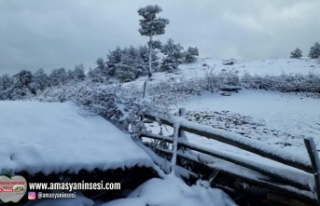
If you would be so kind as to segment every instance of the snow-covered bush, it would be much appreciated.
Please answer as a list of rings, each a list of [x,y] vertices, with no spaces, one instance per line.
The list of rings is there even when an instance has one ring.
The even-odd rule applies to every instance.
[[[98,67],[94,69],[89,69],[89,71],[87,75],[87,79],[90,81],[98,83],[104,83],[108,82],[109,78],[109,77],[108,73],[104,70]]]
[[[290,58],[293,58],[298,59],[302,57],[302,51],[298,48],[295,49],[295,50],[290,53]]]
[[[241,77],[240,81],[242,86],[246,88],[255,89],[265,89],[276,90],[286,92],[298,92],[302,91],[309,92],[320,92],[320,75],[315,73],[310,72],[308,75],[296,74],[289,74],[283,73],[279,76],[270,76],[272,75],[260,76],[256,75],[252,76],[250,74],[246,73]]]
[[[218,75],[214,73],[214,68],[208,68],[205,73],[205,76],[204,76],[206,84],[207,84],[207,88],[205,89],[212,92],[217,91],[218,87],[222,84],[222,80]]]
[[[69,101],[76,102],[85,111],[89,112],[88,114],[92,113],[101,115],[117,124],[125,129],[128,129],[130,124],[139,129],[141,125],[139,119],[143,112],[149,110],[156,111],[162,113],[167,113],[171,105],[177,102],[177,98],[169,93],[168,96],[161,94],[147,97],[146,101],[142,101],[142,88],[136,86],[130,87],[125,87],[121,84],[115,85],[106,85],[89,81],[84,81],[80,82],[74,83],[71,82],[65,85],[61,85],[48,88],[43,91],[33,99],[40,101],[49,102],[64,102]]]

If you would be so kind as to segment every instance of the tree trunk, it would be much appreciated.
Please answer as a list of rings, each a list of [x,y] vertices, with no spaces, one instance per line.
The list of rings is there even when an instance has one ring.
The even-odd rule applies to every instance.
[[[149,47],[149,65],[148,74],[148,78],[149,80],[152,76],[152,67],[151,69],[152,65],[152,36],[150,36]]]

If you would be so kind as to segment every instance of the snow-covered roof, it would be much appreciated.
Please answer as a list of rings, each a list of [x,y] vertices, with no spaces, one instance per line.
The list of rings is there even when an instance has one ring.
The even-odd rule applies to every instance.
[[[132,167],[136,165],[149,167],[153,167],[153,162],[147,154],[133,142],[129,135],[124,133],[109,122],[99,116],[86,116],[80,115],[78,107],[72,103],[51,103],[8,101],[4,101],[0,103],[0,171],[3,169],[11,169],[15,172],[25,171],[31,174],[42,172],[45,174],[68,171],[76,173],[82,169],[90,171],[96,168],[104,170],[128,167]]]

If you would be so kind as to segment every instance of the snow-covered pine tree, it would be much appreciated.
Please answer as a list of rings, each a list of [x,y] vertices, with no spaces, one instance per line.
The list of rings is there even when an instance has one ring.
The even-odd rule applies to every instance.
[[[31,72],[26,70],[23,70],[21,71],[17,74],[13,76],[14,80],[14,86],[17,88],[29,87],[27,86],[32,82],[33,76],[32,78],[32,74]]]
[[[33,75],[33,80],[32,78],[33,82],[31,83],[33,83],[36,90],[37,92],[38,90],[42,91],[50,85],[50,81],[48,76],[42,68],[40,68],[40,69],[36,71]]]
[[[128,48],[127,48],[124,50],[123,59],[126,59],[125,62],[121,62],[124,63],[131,63],[131,66],[135,67],[136,72],[135,70],[136,77],[142,76],[147,74],[146,66],[144,60],[141,56],[140,54],[140,50],[131,46]]]
[[[70,69],[68,69],[67,72],[67,82],[73,81],[73,71]]]
[[[188,63],[192,63],[196,61],[197,57],[196,59],[196,56],[199,56],[199,52],[197,47],[189,47],[185,53],[184,54],[184,62]]]
[[[112,51],[109,51],[109,54],[107,56],[107,60],[106,62],[108,73],[111,77],[112,76],[114,75],[118,64],[121,63],[121,59],[123,51],[122,51],[120,47],[117,47],[116,50]]]
[[[140,46],[138,50],[139,50],[141,60],[142,60],[141,64],[139,68],[141,70],[140,72],[140,76],[143,76],[148,74],[149,60],[149,50],[148,46]],[[151,57],[152,66],[151,67],[153,72],[157,71],[159,67],[159,58],[156,51],[153,49]]]
[[[98,68],[103,71],[104,70],[106,69],[106,65],[103,58],[101,57],[100,57],[96,60],[97,68]]]
[[[62,84],[66,84],[68,81],[68,76],[67,72],[65,68],[58,68],[60,69],[56,69],[52,70],[52,71],[49,76],[50,82],[51,85],[56,86]]]
[[[302,57],[302,51],[298,48],[295,49],[295,50],[291,52],[290,57],[291,58],[293,58],[298,59]]]
[[[85,69],[83,64],[78,64],[80,65],[76,65],[74,69],[71,74],[72,74],[72,80],[76,81],[77,82],[83,81],[84,80],[86,76],[85,73]]]
[[[309,55],[308,56],[312,59],[320,58],[320,43],[318,42],[316,42],[310,49]]]
[[[169,23],[169,19],[159,18],[156,15],[162,11],[161,7],[157,5],[149,5],[145,7],[138,10],[138,14],[143,17],[143,19],[139,19],[141,28],[140,27],[139,31],[142,36],[148,36],[149,38],[149,45],[148,43],[149,49],[149,61],[148,74],[149,80],[152,76],[152,53],[153,49],[152,46],[153,36],[165,34],[165,28]]]
[[[33,77],[31,72],[26,70],[22,70],[17,74],[13,76],[14,82],[14,84],[10,95],[12,100],[23,99],[26,95],[31,94],[36,94],[36,91],[33,84],[32,85],[33,79]]]
[[[121,61],[122,62],[117,65],[117,69],[115,71],[115,75],[118,80],[122,82],[129,82],[135,80],[137,77],[138,71],[136,67],[135,68],[136,61],[133,57],[132,59],[129,54],[125,53],[122,56]]]
[[[13,86],[13,78],[7,74],[2,74],[0,77],[0,92],[5,90],[8,89]]]
[[[168,56],[164,57],[161,63],[160,70],[163,71],[168,72],[172,72],[178,68],[179,64],[173,56]]]
[[[93,82],[107,82],[109,80],[110,76],[107,68],[106,63],[102,57],[99,57],[96,61],[97,67],[95,69],[91,69],[90,67],[88,74],[87,73],[87,78],[91,80]]]
[[[174,70],[178,68],[179,64],[181,64],[183,61],[184,55],[183,51],[183,47],[179,44],[175,44],[173,40],[170,38],[164,46],[163,44],[161,51],[165,56],[161,64],[160,69],[162,71],[172,72]]]

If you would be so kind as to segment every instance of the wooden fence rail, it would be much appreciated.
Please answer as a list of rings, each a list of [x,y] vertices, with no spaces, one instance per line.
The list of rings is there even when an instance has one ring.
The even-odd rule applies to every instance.
[[[290,196],[313,205],[319,205],[318,198],[320,201],[320,164],[315,147],[314,142],[309,139],[305,139],[305,144],[311,160],[311,164],[303,159],[296,159],[288,158],[289,156],[285,154],[280,154],[277,151],[244,137],[210,127],[190,122],[182,118],[185,113],[185,109],[179,109],[179,118],[167,116],[155,113],[145,113],[143,117],[175,128],[175,136],[180,137],[184,131],[195,134],[233,146],[285,165],[299,170],[303,172],[307,175],[314,175],[314,182],[315,188],[310,188],[310,185],[294,177],[280,171],[275,172],[272,168],[267,165],[259,164],[251,160],[245,160],[238,157],[217,151],[207,149],[197,145],[192,144],[180,138],[176,143],[174,149],[180,150],[175,152],[159,147],[152,148],[155,150],[164,154],[172,156],[173,159],[180,158],[195,163],[203,165],[210,169],[217,169],[213,165],[205,163],[195,156],[185,154],[180,148],[187,149],[214,158],[223,160],[248,169],[258,173],[266,177],[267,179],[259,179],[251,178],[245,175],[241,175],[234,171],[229,171],[224,168],[218,168],[221,172],[250,184],[262,187],[271,191]],[[144,137],[162,141],[162,142],[175,143],[174,138],[156,134],[149,132],[141,132],[140,137]],[[179,161],[172,161],[177,165]],[[268,179],[273,182],[268,182]]]

